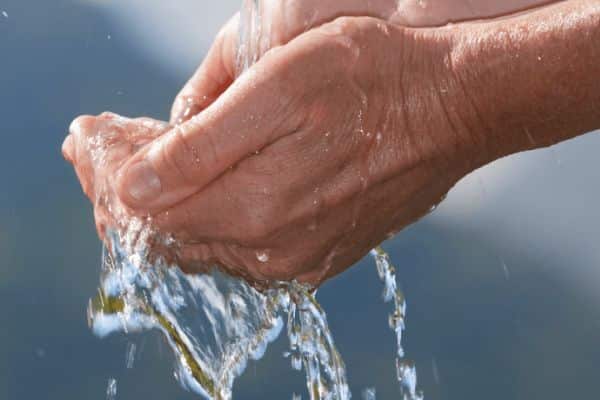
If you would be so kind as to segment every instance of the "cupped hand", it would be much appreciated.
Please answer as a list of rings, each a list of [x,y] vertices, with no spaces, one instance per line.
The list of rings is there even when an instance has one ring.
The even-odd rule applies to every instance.
[[[85,191],[95,203],[97,220],[102,224],[113,224],[114,211],[130,215],[153,215],[156,229],[174,235],[180,244],[177,255],[181,266],[192,273],[216,264],[255,281],[296,279],[317,284],[349,267],[373,246],[426,213],[466,172],[503,155],[535,147],[545,123],[531,126],[533,121],[546,121],[550,112],[561,115],[565,135],[538,144],[551,143],[598,126],[594,116],[573,111],[572,96],[551,96],[547,88],[566,72],[563,63],[545,63],[547,75],[537,74],[541,52],[557,53],[557,59],[566,60],[565,43],[594,29],[593,15],[569,31],[567,39],[548,37],[545,30],[535,30],[525,46],[511,46],[514,40],[496,40],[507,32],[506,22],[432,29],[406,29],[375,18],[341,18],[305,33],[268,53],[217,97],[204,111],[176,127],[147,119],[129,120],[111,114],[77,119],[63,148],[66,157],[73,162]],[[515,18],[513,33],[518,37],[540,18],[553,21],[552,33],[563,28],[562,13],[555,19],[551,11],[529,18]],[[568,72],[590,86],[590,66],[569,65]],[[515,82],[498,71],[521,71],[523,77]],[[584,3],[562,11],[581,16]],[[576,54],[596,54],[583,45]],[[537,109],[527,112],[533,101],[540,103]],[[564,87],[566,93],[575,93],[570,84]],[[498,96],[515,92],[516,96]]]
[[[259,57],[270,49],[286,43],[300,34],[342,16],[369,16],[400,25],[418,27],[429,27],[443,25],[450,22],[465,21],[506,15],[556,1],[558,0],[419,0],[338,0],[334,1],[312,0],[261,0],[261,26],[255,28],[260,35],[250,36],[244,45],[253,48],[242,51],[255,53],[254,57]],[[223,27],[215,40],[204,61],[178,94],[172,107],[171,122],[177,124],[184,122],[207,107],[223,93],[241,72],[240,61],[238,57],[240,15],[236,15]]]
[[[172,233],[180,245],[177,261],[192,273],[215,264],[256,281],[297,279],[317,284],[349,267],[375,245],[422,216],[440,201],[453,184],[477,164],[471,132],[477,124],[459,113],[468,108],[461,87],[452,76],[449,39],[438,31],[412,30],[390,25],[375,18],[342,18],[311,31],[270,52],[242,76],[204,112],[157,138],[129,158],[115,175],[114,187],[121,200],[135,212],[150,212],[159,231]]]
[[[62,150],[64,156],[74,167],[84,192],[94,206],[94,213],[97,231],[100,237],[104,238],[106,229],[110,227],[117,229],[123,228],[120,224],[126,223],[127,219],[132,215],[130,211],[120,200],[114,190],[114,180],[123,164],[145,145],[151,142],[170,129],[167,123],[147,118],[128,119],[115,114],[106,112],[96,117],[87,115],[81,116],[74,120],[70,127],[70,134],[63,143]]]

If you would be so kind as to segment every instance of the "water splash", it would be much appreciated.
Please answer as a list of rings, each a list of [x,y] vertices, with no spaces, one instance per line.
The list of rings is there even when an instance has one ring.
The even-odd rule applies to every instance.
[[[171,239],[153,231],[151,219],[131,218],[115,207],[111,200],[108,182],[100,182],[104,187],[96,188],[97,204],[104,205],[119,223],[107,231],[102,261],[101,284],[97,295],[90,303],[88,309],[89,323],[94,332],[101,337],[117,332],[129,333],[154,329],[161,331],[175,354],[175,376],[184,387],[208,399],[223,400],[231,399],[233,383],[251,361],[262,357],[270,343],[280,335],[286,321],[290,350],[288,354],[293,369],[305,371],[308,395],[311,400],[347,400],[351,397],[343,361],[335,346],[325,313],[316,300],[313,288],[294,282],[274,282],[266,289],[258,290],[242,279],[230,276],[215,268],[203,274],[187,275],[176,265],[150,253],[150,243],[169,249],[178,245]],[[416,389],[416,372],[413,364],[405,359],[401,342],[406,308],[403,295],[396,287],[395,273],[386,253],[379,248],[373,251],[380,277],[384,283],[384,301],[394,303],[394,311],[390,317],[390,324],[397,337],[397,370],[404,400],[419,400],[423,397]],[[258,0],[245,0],[242,12],[238,58],[238,74],[252,65],[268,46],[268,35],[263,32],[261,17],[262,2]],[[107,143],[99,136],[89,138],[94,164],[105,164]],[[258,261],[269,262],[268,251],[256,253]],[[133,363],[135,348],[127,350],[127,366]],[[375,390],[368,391],[370,400],[375,398]]]
[[[209,274],[187,275],[175,266],[170,265],[161,259],[149,262],[147,245],[148,227],[144,227],[141,232],[131,231],[124,235],[120,235],[113,231],[109,233],[109,248],[104,252],[102,277],[98,296],[89,305],[90,325],[95,333],[101,337],[114,332],[122,331],[126,333],[151,329],[159,329],[167,339],[176,356],[176,376],[183,386],[210,399],[230,399],[234,379],[244,370],[248,360],[261,358],[268,344],[280,334],[283,323],[279,314],[286,300],[276,289],[263,295],[241,280],[227,276],[215,269]],[[122,238],[138,237],[130,243]]]
[[[130,244],[114,231],[110,232],[108,242],[110,246],[103,254],[103,269],[99,294],[89,305],[89,322],[94,332],[101,337],[120,331],[127,333],[151,329],[161,330],[176,355],[176,376],[183,386],[209,399],[231,399],[234,378],[241,374],[250,360],[260,359],[264,354],[268,344],[278,337],[283,328],[283,317],[287,315],[291,355],[305,370],[311,399],[349,399],[349,394],[343,361],[336,349],[323,312],[311,293],[311,288],[294,282],[280,282],[263,292],[258,291],[243,280],[229,276],[216,269],[206,274],[188,275],[161,259],[149,262],[146,241],[147,233],[129,231],[125,238],[138,237]]]

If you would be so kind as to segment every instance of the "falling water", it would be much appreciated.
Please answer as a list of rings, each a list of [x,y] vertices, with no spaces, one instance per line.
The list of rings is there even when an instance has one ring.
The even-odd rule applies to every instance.
[[[190,275],[164,259],[150,254],[149,243],[158,243],[168,248],[177,245],[172,238],[160,235],[153,231],[151,219],[128,218],[120,227],[107,231],[102,261],[101,281],[97,296],[91,300],[88,310],[89,323],[95,334],[102,337],[115,332],[128,333],[153,329],[161,331],[175,354],[177,379],[186,388],[208,399],[223,400],[231,399],[234,380],[244,371],[248,362],[262,358],[268,345],[278,337],[286,324],[290,348],[287,354],[293,369],[304,370],[309,398],[313,400],[345,400],[351,397],[347,381],[344,363],[335,346],[324,311],[315,299],[313,288],[294,282],[275,282],[267,289],[259,291],[240,278],[230,276],[216,268],[206,273]],[[423,395],[416,391],[416,374],[414,365],[405,359],[401,342],[406,308],[403,295],[397,288],[394,268],[383,250],[378,248],[372,251],[380,278],[384,284],[384,302],[393,302],[394,309],[390,317],[390,325],[397,337],[397,373],[403,400],[421,400]],[[241,71],[253,65],[267,44],[261,26],[261,3],[257,0],[245,0],[242,12],[238,65]],[[91,145],[101,161],[102,141],[91,138]],[[127,350],[127,367],[133,365],[135,346]],[[106,197],[107,190],[99,190],[99,201],[110,204]],[[375,390],[367,389],[364,398],[375,399]],[[108,388],[116,396],[116,381]]]
[[[106,399],[109,400],[114,400],[116,399],[117,391],[117,383],[116,379],[112,378],[110,378],[108,382],[106,393]]]
[[[394,307],[392,312],[389,317],[389,324],[391,329],[395,332],[397,343],[396,366],[397,374],[397,378],[400,384],[401,392],[404,400],[423,400],[423,394],[417,390],[417,378],[416,369],[413,362],[405,358],[405,354],[402,342],[402,335],[405,328],[406,302],[403,294],[399,288],[398,290],[395,269],[390,260],[388,254],[380,247],[375,248],[370,254],[374,257],[379,277],[384,285],[383,298],[384,302],[393,302]]]

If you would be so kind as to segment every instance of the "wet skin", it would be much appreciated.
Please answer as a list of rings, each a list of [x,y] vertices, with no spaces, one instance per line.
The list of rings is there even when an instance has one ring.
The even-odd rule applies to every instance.
[[[175,102],[172,125],[146,120],[129,120],[109,114],[75,119],[62,151],[73,164],[87,194],[96,204],[96,219],[101,235],[106,225],[115,225],[114,212],[152,216],[156,228],[179,239],[178,262],[191,273],[214,263],[252,280],[297,279],[317,284],[347,269],[374,246],[430,211],[459,179],[480,166],[508,154],[555,143],[600,127],[599,108],[600,44],[600,4],[590,0],[563,2],[521,15],[498,20],[433,28],[411,28],[400,24],[397,16],[342,17],[318,26],[267,52],[251,69],[235,80],[234,46],[228,32],[234,32],[235,19],[223,30],[206,60]],[[97,137],[106,137],[107,156],[101,163],[94,159]],[[106,201],[97,202],[97,187],[107,188]]]

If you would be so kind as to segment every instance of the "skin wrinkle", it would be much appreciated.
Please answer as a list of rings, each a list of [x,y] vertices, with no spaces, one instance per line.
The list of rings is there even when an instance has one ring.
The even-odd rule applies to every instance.
[[[458,143],[461,138],[459,134],[459,128],[451,116],[440,87],[440,83],[446,80],[442,77],[448,77],[448,74],[441,74],[436,72],[436,67],[431,68],[433,88],[435,95],[434,101],[438,103],[441,111],[448,125],[448,131],[453,135],[455,140],[452,141],[454,146],[454,152],[453,154],[458,152]],[[436,149],[436,153],[443,158],[446,158],[446,153],[450,150],[446,148],[446,144],[441,144],[436,141],[432,141],[431,145]],[[442,174],[442,168],[447,168],[449,171],[453,166],[453,160],[448,160],[444,166],[437,166],[432,163],[432,166],[438,168],[438,173]]]
[[[273,134],[268,136],[273,138],[267,141],[262,146],[263,149],[280,139],[275,133],[282,131],[278,126],[274,126],[272,130]],[[218,163],[218,155],[220,152],[216,150],[216,143],[212,142],[213,138],[211,135],[205,135],[209,141],[208,147],[213,148],[213,163]],[[180,176],[185,176],[187,181],[191,184],[194,182],[187,173],[188,169],[184,166],[174,165],[176,171],[179,171]],[[182,127],[176,127],[174,131],[181,133],[180,137],[186,142],[184,139],[185,134],[181,132]],[[179,203],[175,204],[180,204],[193,195],[193,194],[188,197],[181,199]],[[191,149],[193,145],[185,143],[181,144],[186,144],[185,148]],[[220,178],[222,175],[218,175],[213,178],[213,181]],[[284,118],[280,118],[281,124],[286,122]],[[205,163],[206,165],[201,169],[206,169],[210,163]],[[241,158],[236,164],[243,161],[246,158]],[[190,164],[197,164],[196,160],[193,160]],[[280,113],[274,113],[274,115],[278,115]],[[295,131],[294,129],[291,133],[292,135]],[[210,181],[205,185],[210,185]],[[253,150],[250,154],[254,154]],[[287,108],[290,109],[289,105]]]
[[[296,128],[298,129],[293,131],[288,135],[282,136],[269,145],[266,146],[261,152],[261,154],[265,152],[266,148],[276,147],[278,143],[286,140],[291,136],[301,130],[301,128]],[[179,239],[188,242],[190,237],[198,237],[202,240],[208,239],[211,237],[207,235],[204,239],[196,230],[189,228],[187,229],[189,236],[180,236]],[[169,219],[169,215],[165,215],[169,210],[158,213],[155,217],[158,223],[162,225]],[[225,185],[231,181],[227,179],[223,179],[225,175],[221,175],[206,186],[209,187],[216,184]],[[240,166],[245,167],[244,163],[248,161],[248,158],[246,158],[235,164],[237,169]],[[192,194],[190,197],[183,200],[174,207],[176,207],[182,203],[185,203],[198,194]],[[191,221],[193,218],[183,218],[182,221],[177,221],[177,224],[185,223]],[[218,237],[224,240],[235,241],[235,238],[231,236]],[[232,188],[224,188],[221,192],[228,193],[233,192]],[[227,170],[223,174],[231,174],[235,171]],[[247,210],[242,206],[238,206],[239,210]],[[254,156],[253,152],[251,156]],[[212,238],[214,238],[213,234]]]
[[[197,150],[195,150],[194,146],[188,143],[188,141],[180,128],[176,127],[172,132],[171,135],[174,139],[169,140],[170,148],[164,145],[160,147],[160,152],[162,157],[183,179],[182,183],[188,186],[194,185],[194,180],[189,176],[187,167],[190,163],[189,159],[194,159],[191,163],[200,163],[200,159],[195,157]],[[208,140],[207,146],[202,149],[203,159],[207,154],[216,160],[217,152],[212,141],[209,136],[207,136]]]
[[[480,145],[482,149],[485,149],[483,157],[476,153],[473,159],[475,167],[483,164],[486,157],[489,158],[489,155],[493,153],[489,147],[489,142],[475,133],[479,125],[480,131],[487,132],[491,131],[490,125],[483,116],[472,94],[467,89],[464,78],[462,76],[455,67],[454,55],[452,51],[449,51],[448,56],[449,65],[451,72],[459,86],[461,93],[467,101],[474,115],[476,120],[473,127],[469,130],[470,137],[473,142]],[[483,159],[478,161],[478,157]],[[468,119],[464,118],[462,119],[466,120]]]
[[[408,202],[415,204],[427,204],[427,202],[422,202],[414,199],[419,199],[422,197],[426,197],[425,194],[429,188],[423,187],[422,189],[414,193],[412,193],[408,199]],[[406,216],[402,213],[406,212],[400,207],[394,207],[393,209],[401,210],[399,212],[400,217],[395,218],[398,219],[403,220],[403,225],[406,224]],[[398,177],[394,177],[387,181],[382,182],[373,188],[376,192],[378,188],[383,188],[392,180],[398,179]],[[376,241],[374,241],[364,247],[367,249],[371,249],[380,243]],[[347,262],[342,263],[342,265],[350,265],[355,263],[359,259],[354,259]],[[347,235],[342,235],[338,243],[338,247],[340,243],[342,243],[347,240]],[[426,207],[418,217],[414,217],[415,220],[421,216],[426,214],[430,210]],[[313,281],[313,277],[301,277],[309,281]],[[320,278],[325,279],[330,277],[329,275],[326,274]],[[374,203],[381,205],[386,204],[379,201]],[[341,271],[331,271],[335,274]],[[320,270],[320,268],[315,268],[316,272]],[[357,199],[353,198],[349,201],[354,201]],[[402,179],[403,181],[406,179]]]
[[[471,170],[480,165],[477,160],[479,151],[473,152],[473,148],[479,149],[484,148],[485,143],[477,145],[478,136],[474,133],[483,131],[484,124],[477,126],[481,116],[477,111],[470,94],[466,89],[460,77],[456,72],[452,60],[452,48],[450,44],[444,51],[444,63],[442,64],[443,72],[434,73],[434,82],[439,82],[434,84],[441,107],[448,120],[451,129],[450,130],[454,136],[454,154],[462,154],[463,165],[456,165],[449,158],[447,166],[449,170],[454,169],[458,170],[457,174],[461,175]],[[455,105],[451,100],[457,97],[465,100],[461,106],[466,109],[463,113]],[[469,118],[464,115],[473,111],[474,118]],[[442,148],[437,150],[442,154],[445,154]],[[442,93],[442,87],[447,91]]]
[[[583,41],[582,37],[591,34],[598,25],[598,12],[600,8],[597,2],[567,2],[552,9],[547,8],[536,13],[536,24],[527,23],[528,16],[515,17],[512,29],[505,34],[508,40],[498,41],[490,32],[501,31],[502,21],[479,26],[473,36],[479,36],[486,46],[480,46],[480,52],[469,57],[476,59],[482,57],[498,59],[496,63],[481,71],[482,81],[493,87],[505,89],[505,95],[494,102],[506,102],[508,107],[492,106],[492,99],[486,98],[485,93],[478,93],[479,101],[489,112],[496,130],[489,136],[493,141],[496,153],[500,157],[524,146],[531,149],[531,139],[521,134],[523,130],[519,125],[525,125],[536,138],[535,142],[540,146],[554,144],[559,136],[565,139],[577,132],[582,133],[595,127],[585,109],[596,102],[588,89],[595,85],[588,79],[594,76],[595,67],[586,63],[597,58],[597,47],[585,48],[586,44],[597,42],[593,40]],[[552,71],[552,74],[535,74],[531,71],[536,66],[541,69]],[[505,83],[511,81],[510,76],[521,83],[505,88]],[[511,55],[515,53],[521,57],[509,61],[503,54]],[[488,81],[491,69],[499,72]],[[572,129],[565,125],[565,118],[569,118]],[[530,108],[532,112],[522,113],[524,107]],[[587,75],[581,73],[583,67],[589,71]],[[528,80],[519,79],[526,76],[533,76]],[[500,141],[510,145],[497,146]],[[580,127],[575,129],[573,122],[577,122]],[[576,57],[583,52],[587,57]],[[543,123],[551,118],[554,123]],[[519,99],[529,100],[527,105]],[[573,133],[567,135],[565,129]],[[578,113],[582,118],[575,118]],[[580,86],[579,90],[572,89]]]
[[[349,198],[345,201],[354,203],[357,201],[358,197],[357,195],[354,196]],[[281,233],[276,231],[272,233],[271,236],[275,236],[280,235],[278,234]],[[342,235],[342,238],[339,240],[340,242],[344,240]],[[268,242],[268,238],[264,241]],[[339,205],[344,205],[342,204],[336,204]],[[294,220],[291,221],[294,222]]]

